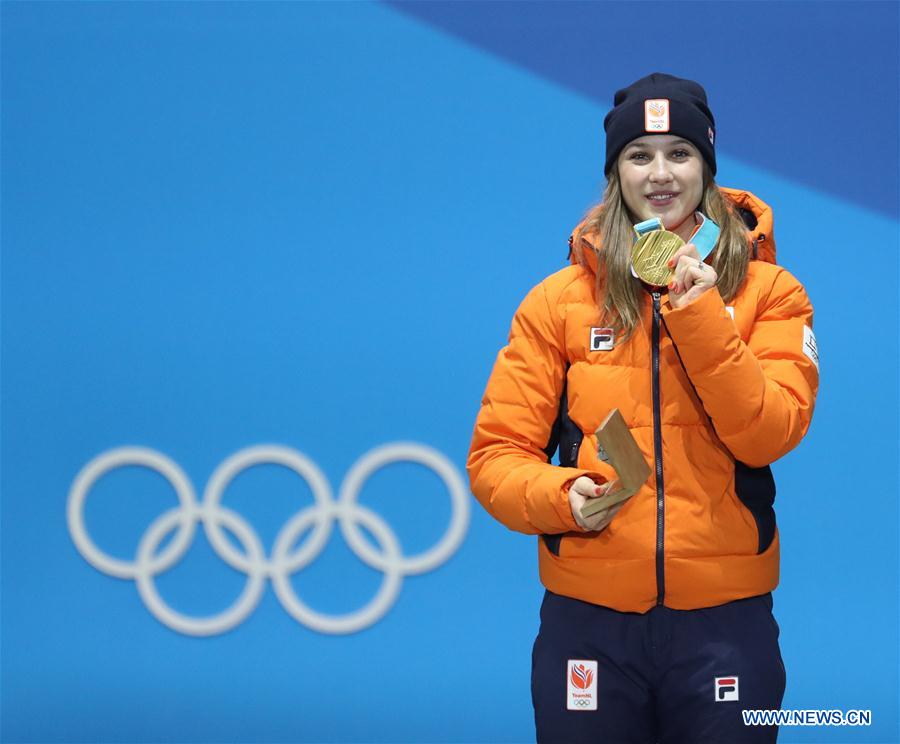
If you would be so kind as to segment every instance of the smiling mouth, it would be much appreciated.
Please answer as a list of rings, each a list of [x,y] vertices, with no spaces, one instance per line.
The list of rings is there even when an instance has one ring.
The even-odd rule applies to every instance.
[[[653,209],[660,209],[672,205],[678,196],[678,194],[670,194],[663,197],[657,197],[645,196],[646,199],[650,204]]]

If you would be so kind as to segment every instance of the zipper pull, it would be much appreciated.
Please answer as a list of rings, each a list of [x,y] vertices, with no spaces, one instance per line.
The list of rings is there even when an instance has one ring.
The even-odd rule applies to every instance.
[[[653,291],[652,293],[654,317],[658,319],[660,316],[660,305],[661,293],[657,291]]]

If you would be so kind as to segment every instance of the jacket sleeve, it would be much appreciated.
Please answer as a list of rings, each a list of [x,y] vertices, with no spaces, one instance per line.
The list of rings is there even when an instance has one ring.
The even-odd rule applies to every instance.
[[[802,285],[786,270],[778,269],[768,295],[760,297],[755,319],[747,343],[741,339],[717,291],[708,291],[689,304],[677,309],[668,306],[662,310],[666,326],[690,378],[720,438],[736,459],[752,467],[763,467],[780,458],[796,446],[808,430],[813,412],[819,379],[818,358],[812,327],[813,309]]]
[[[557,414],[566,371],[564,344],[561,319],[552,311],[543,282],[529,293],[514,316],[507,346],[500,351],[487,385],[475,426],[467,463],[472,492],[490,514],[512,530],[532,534],[583,531],[574,520],[568,500],[568,490],[573,480],[586,474],[601,484],[612,474],[551,465],[545,452]]]

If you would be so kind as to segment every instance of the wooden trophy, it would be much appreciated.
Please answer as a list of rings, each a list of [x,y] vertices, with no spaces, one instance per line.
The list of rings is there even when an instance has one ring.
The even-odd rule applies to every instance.
[[[636,493],[652,472],[618,409],[613,409],[596,431],[599,446],[606,454],[618,477],[610,492],[598,498],[589,498],[581,510],[582,517],[589,517],[601,511],[626,500]]]

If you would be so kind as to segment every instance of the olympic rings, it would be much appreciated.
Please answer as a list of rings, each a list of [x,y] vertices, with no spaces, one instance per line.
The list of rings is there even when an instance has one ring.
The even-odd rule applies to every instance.
[[[201,504],[197,505],[195,490],[181,467],[160,452],[144,447],[119,447],[100,454],[85,465],[74,479],[67,502],[67,522],[74,544],[83,557],[99,571],[118,578],[134,579],[145,606],[160,622],[185,635],[208,636],[226,632],[245,620],[256,609],[264,591],[266,578],[271,578],[275,592],[284,609],[297,621],[316,631],[331,634],[353,633],[375,624],[389,611],[399,595],[403,577],[432,571],[446,561],[460,546],[470,521],[468,492],[458,471],[443,454],[422,444],[397,441],[374,449],[357,461],[346,476],[335,502],[327,478],[304,454],[283,445],[258,445],[238,451],[218,466],[207,483]],[[104,553],[89,536],[84,521],[84,505],[92,486],[107,472],[125,466],[140,466],[157,471],[174,487],[180,506],[162,513],[147,528],[139,542],[134,561],[121,560]],[[452,509],[451,521],[438,543],[417,556],[403,557],[396,535],[379,515],[356,502],[365,481],[376,471],[393,462],[415,462],[433,470],[449,491]],[[308,565],[322,552],[330,537],[336,519],[349,548],[366,564],[385,573],[379,591],[362,609],[343,615],[326,615],[305,606],[294,590],[289,576]],[[206,537],[216,554],[228,565],[248,576],[245,586],[237,600],[223,612],[207,617],[189,617],[171,608],[157,592],[154,577],[170,569],[189,550],[198,522],[202,523]],[[291,469],[311,487],[315,503],[292,516],[278,532],[270,559],[266,555],[258,535],[242,516],[220,504],[227,485],[243,470],[261,464],[277,464]],[[361,535],[360,524],[377,540],[380,553]],[[224,534],[223,527],[233,534],[244,549],[241,553]],[[300,548],[290,552],[297,538],[312,527]],[[177,533],[161,553],[155,552],[174,529]]]

